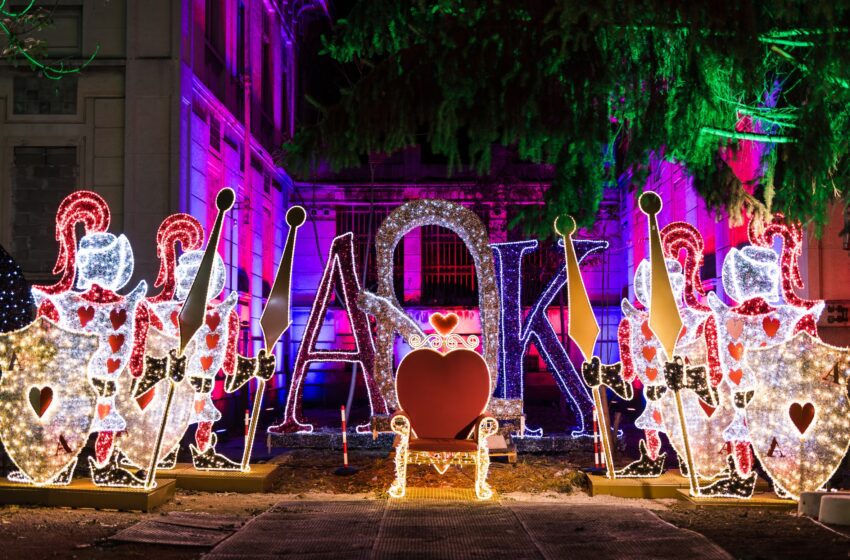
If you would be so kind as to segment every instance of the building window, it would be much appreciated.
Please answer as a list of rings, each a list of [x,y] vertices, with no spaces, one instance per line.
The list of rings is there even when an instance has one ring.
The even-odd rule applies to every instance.
[[[368,206],[337,206],[336,211],[336,230],[338,235],[350,232],[354,233],[355,256],[358,278],[361,282],[363,288],[375,292],[378,285],[376,270],[375,237],[379,228],[391,210],[385,207],[376,207],[373,212]],[[404,249],[401,241],[396,248],[393,257],[393,282],[396,295],[400,302],[404,302]],[[367,261],[366,279],[363,283],[363,271],[364,261]],[[371,237],[370,234],[370,213],[371,215]]]
[[[222,0],[206,0],[205,9],[205,36],[208,46],[213,49],[219,58],[223,57],[225,50],[224,17]]]
[[[465,244],[452,230],[438,226],[431,225],[422,227],[422,263],[423,271],[421,303],[432,305],[477,305],[477,281],[474,261]]]
[[[55,239],[55,222],[56,210],[64,198],[76,189],[79,172],[75,147],[15,147],[12,179],[12,234],[14,255],[25,273],[48,276],[54,264],[58,248]]]
[[[73,74],[64,77],[60,80],[50,80],[34,74],[14,76],[13,85],[13,114],[28,115],[75,115],[77,111],[77,99],[78,77]]]

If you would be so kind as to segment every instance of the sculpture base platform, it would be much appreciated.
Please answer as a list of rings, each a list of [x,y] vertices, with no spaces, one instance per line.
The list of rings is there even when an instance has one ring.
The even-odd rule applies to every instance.
[[[280,466],[276,464],[252,464],[250,472],[245,473],[238,471],[204,471],[195,469],[191,463],[179,463],[174,469],[164,470],[158,470],[156,476],[158,481],[173,480],[178,488],[183,489],[210,492],[259,493],[269,492],[272,488],[274,483],[274,474]]]
[[[157,481],[157,487],[151,490],[124,488],[112,488],[95,486],[89,479],[76,479],[66,486],[36,486],[0,481],[0,504],[11,505],[28,505],[54,507],[104,509],[148,512],[170,500],[175,494],[176,484],[174,480],[161,479]]]
[[[690,495],[688,488],[679,491],[680,498],[696,508],[731,507],[756,507],[764,509],[774,509],[793,510],[797,508],[797,502],[790,499],[779,498],[774,492],[756,491],[750,499],[721,498],[705,497],[695,497]]]
[[[625,498],[664,499],[682,499],[678,492],[683,489],[686,495],[689,490],[689,482],[687,478],[681,476],[678,470],[669,470],[659,477],[649,478],[620,478],[610,479],[602,475],[588,474],[591,497],[602,494]]]

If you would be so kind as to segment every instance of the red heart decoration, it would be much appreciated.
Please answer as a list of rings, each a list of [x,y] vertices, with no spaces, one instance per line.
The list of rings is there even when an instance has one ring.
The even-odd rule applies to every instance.
[[[111,405],[107,404],[97,404],[97,414],[101,420],[105,418],[109,413],[111,409]]]
[[[205,405],[205,400],[196,400],[194,403],[194,409],[196,413],[196,414],[200,414],[203,410]]]
[[[204,356],[200,358],[200,362],[204,370],[207,371],[210,369],[213,363],[213,357],[211,356]]]
[[[647,367],[646,370],[646,374],[647,378],[651,381],[655,380],[658,374],[658,372],[657,368]]]
[[[677,341],[681,341],[685,336],[687,332],[687,327],[683,325],[678,336]]]
[[[207,346],[210,350],[215,349],[218,344],[219,340],[219,335],[215,334],[207,334],[205,338]]]
[[[42,388],[34,387],[31,388],[29,394],[29,400],[33,409],[40,418],[42,417],[51,405],[53,396],[53,392],[51,388],[46,386]]]
[[[461,349],[442,354],[432,349],[418,349],[406,355],[398,366],[396,382],[398,401],[402,409],[410,418],[413,430],[422,438],[462,438],[487,405],[491,391],[490,386],[490,375],[486,364],[480,354],[471,350]]]
[[[744,352],[744,348],[743,344],[739,342],[740,343],[729,343],[727,349],[731,357],[737,361],[740,361],[742,357]]]
[[[790,405],[788,413],[790,418],[801,435],[804,434],[814,419],[815,412],[815,408],[813,404],[809,402],[802,406],[798,403],[793,403]]]
[[[175,328],[179,328],[179,314],[177,311],[173,311],[170,316],[170,319],[173,324]]]
[[[652,330],[651,329],[648,324],[648,321],[644,321],[641,325],[641,331],[643,335],[646,340],[650,340],[652,338],[653,334]]]
[[[657,351],[655,347],[644,346],[642,350],[642,354],[647,361],[652,361],[656,355]]]
[[[654,410],[652,414],[652,417],[656,424],[661,424],[662,418],[662,416],[659,410]]]
[[[125,337],[122,333],[117,335],[109,335],[108,341],[113,353],[116,353],[123,345],[125,341]]]
[[[156,388],[155,386],[140,396],[136,398],[136,400],[141,410],[145,410],[146,408],[154,398],[156,392]]]
[[[737,385],[740,385],[741,379],[742,381],[743,371],[740,369],[729,370],[729,379]]]
[[[733,319],[729,318],[731,319],[727,319],[726,324],[727,331],[733,340],[737,340],[741,335],[743,331],[744,325],[743,321],[739,319]]]
[[[459,320],[458,316],[454,313],[449,313],[446,315],[439,313],[432,313],[429,318],[429,322],[436,331],[443,336],[451,334],[458,324]]]
[[[698,400],[698,402],[708,418],[709,418],[713,415],[716,410],[716,407],[712,407],[708,405],[703,401],[702,400]]]
[[[771,338],[775,336],[779,329],[781,324],[780,320],[769,316],[763,319],[762,325],[765,332]]]
[[[118,330],[120,327],[124,325],[127,319],[127,311],[124,309],[113,309],[110,313],[110,320],[114,330]]]
[[[215,331],[220,324],[221,319],[219,314],[214,312],[215,313],[210,313],[206,315],[206,324],[210,331]]]
[[[94,318],[95,313],[95,309],[91,306],[77,308],[77,313],[81,328],[85,328],[88,323]]]
[[[117,359],[109,358],[106,361],[107,372],[111,374],[118,370],[121,364],[121,360]]]

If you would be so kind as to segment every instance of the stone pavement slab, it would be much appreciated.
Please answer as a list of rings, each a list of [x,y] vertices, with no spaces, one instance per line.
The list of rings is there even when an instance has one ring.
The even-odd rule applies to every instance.
[[[360,500],[356,501],[285,501],[251,521],[205,556],[204,560],[268,560],[284,556],[314,560],[381,559],[403,558],[409,560],[438,558],[457,559],[509,558],[513,560],[587,559],[596,560],[616,559],[631,560],[677,558],[726,560],[732,557],[699,534],[671,526],[644,508],[525,502],[479,502],[420,500]]]

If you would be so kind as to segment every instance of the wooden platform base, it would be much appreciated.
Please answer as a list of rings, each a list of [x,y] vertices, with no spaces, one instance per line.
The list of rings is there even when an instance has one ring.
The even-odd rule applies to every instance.
[[[275,464],[257,464],[251,465],[251,471],[247,473],[236,471],[203,471],[195,469],[191,463],[180,463],[173,469],[157,471],[157,480],[175,480],[177,488],[209,492],[264,493],[271,490],[274,482],[273,475],[280,465]]]
[[[688,488],[679,491],[680,498],[696,508],[731,507],[756,507],[764,509],[779,509],[792,510],[797,508],[797,502],[793,500],[780,498],[773,492],[756,491],[750,499],[699,497],[690,496]]]
[[[75,479],[67,486],[36,486],[0,481],[0,504],[79,508],[106,509],[147,512],[167,502],[174,496],[176,485],[174,480],[160,479],[153,490],[97,487],[88,479]]]
[[[689,489],[689,483],[687,478],[681,476],[678,470],[670,470],[658,477],[652,478],[623,478],[609,479],[602,475],[589,474],[591,496],[603,494],[626,498],[663,499],[680,499],[679,490],[684,489],[686,495]]]

